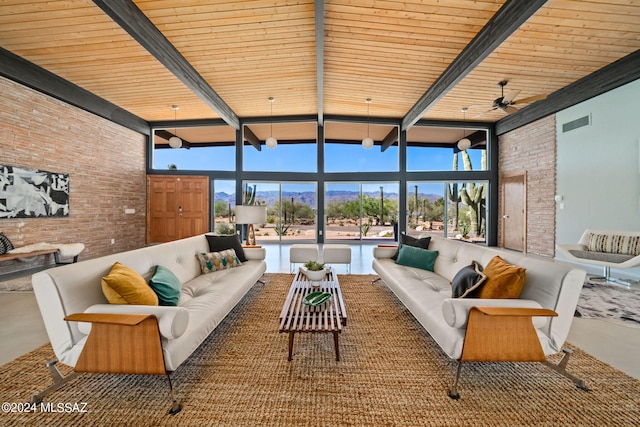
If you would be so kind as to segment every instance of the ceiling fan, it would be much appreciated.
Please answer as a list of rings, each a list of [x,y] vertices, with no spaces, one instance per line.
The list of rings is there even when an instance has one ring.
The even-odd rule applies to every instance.
[[[519,108],[514,107],[514,104],[522,104],[529,103],[544,99],[548,96],[546,94],[533,96],[515,101],[514,98],[519,94],[520,90],[512,90],[505,95],[504,92],[504,88],[507,84],[509,82],[505,80],[499,82],[498,85],[501,89],[501,96],[493,101],[490,109],[473,117],[477,117],[496,110],[501,110],[509,114],[516,112]]]

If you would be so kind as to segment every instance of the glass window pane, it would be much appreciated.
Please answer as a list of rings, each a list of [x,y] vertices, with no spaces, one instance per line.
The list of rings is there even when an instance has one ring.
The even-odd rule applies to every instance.
[[[326,240],[395,240],[397,235],[398,197],[399,183],[379,183],[367,182],[365,183],[327,183],[325,196],[326,206]]]
[[[472,129],[450,128],[423,126],[413,126],[407,132],[407,171],[422,171],[487,170],[486,161],[487,133],[486,129]],[[464,136],[470,140],[471,147],[461,152],[457,149],[458,141]]]
[[[279,144],[273,149],[263,146],[261,151],[257,151],[253,146],[244,144],[244,170],[251,171],[286,172],[317,172],[317,147],[315,143],[299,143],[297,144]]]
[[[326,183],[325,204],[326,227],[325,225],[326,234],[325,239],[330,240],[359,239],[360,227],[360,183]]]
[[[229,171],[235,169],[235,147],[193,147],[187,150],[183,148],[175,149],[154,149],[154,155],[153,168],[159,170],[210,170]]]
[[[246,124],[243,128],[244,135],[243,156],[244,170],[251,171],[286,172],[317,172],[317,124],[313,122],[299,122],[301,123]],[[277,145],[273,148],[266,147],[265,140],[271,136],[277,139]],[[249,142],[251,138],[256,138],[260,144],[260,151]]]
[[[407,149],[407,171],[432,171],[473,170],[477,171],[482,170],[486,170],[486,149],[469,149],[462,152],[455,152],[453,148],[425,147],[413,147],[409,146]]]
[[[231,171],[235,169],[235,129],[229,126],[204,126],[202,127],[193,127],[162,129],[154,129],[153,136],[153,169],[160,170],[200,170],[207,171],[211,170],[226,171]],[[170,148],[168,139],[172,136],[178,136],[182,142],[182,148]]]
[[[486,212],[487,182],[409,182],[407,190],[407,214],[408,234],[417,237],[423,233],[440,235],[446,238],[464,239],[475,242],[485,242],[486,224]],[[447,203],[445,211],[445,199]]]
[[[233,234],[236,232],[234,215],[235,203],[235,180],[214,180],[214,205],[213,209],[214,215],[214,229],[217,234]]]
[[[397,127],[392,125],[383,125],[360,123],[326,122],[325,127],[325,151],[325,172],[391,172],[399,170],[399,157],[397,137]],[[382,152],[382,141],[390,135],[395,135],[396,140],[386,150]],[[374,145],[368,149],[362,146],[362,139],[368,136],[373,139]]]
[[[428,232],[434,234],[446,237],[444,223],[445,225],[444,198],[445,188],[443,182],[409,182],[407,190],[407,234],[417,237],[422,233]]]
[[[316,183],[282,183],[282,197],[281,220],[284,232],[281,236],[282,240],[316,240]]]
[[[399,183],[362,183],[362,239],[377,240],[375,239],[390,240],[395,240],[397,235],[398,197],[399,187]]]

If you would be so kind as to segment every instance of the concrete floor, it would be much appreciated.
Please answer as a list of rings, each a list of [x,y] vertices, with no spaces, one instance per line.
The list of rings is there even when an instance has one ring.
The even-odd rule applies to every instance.
[[[640,329],[633,328],[599,320],[575,318],[567,341],[599,359],[637,379],[640,379],[640,364],[637,360],[637,353],[640,348]],[[27,292],[0,292],[0,365],[5,363],[48,342],[48,338],[33,293]],[[264,244],[267,251],[267,273],[290,272],[289,255],[290,245]],[[371,268],[373,243],[372,244],[352,245],[352,256],[351,273],[356,274],[375,274]],[[337,273],[347,273],[347,267],[343,265],[336,265]]]

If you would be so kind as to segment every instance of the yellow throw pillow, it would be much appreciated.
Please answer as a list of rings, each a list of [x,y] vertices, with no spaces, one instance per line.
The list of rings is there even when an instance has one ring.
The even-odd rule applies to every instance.
[[[102,278],[101,284],[103,292],[109,303],[114,304],[159,305],[158,297],[142,276],[134,270],[116,261],[108,275]]]
[[[477,293],[477,298],[494,299],[515,299],[519,297],[524,285],[526,279],[525,268],[512,265],[503,260],[500,256],[495,256],[487,265],[482,272],[488,277],[483,285],[482,285]]]

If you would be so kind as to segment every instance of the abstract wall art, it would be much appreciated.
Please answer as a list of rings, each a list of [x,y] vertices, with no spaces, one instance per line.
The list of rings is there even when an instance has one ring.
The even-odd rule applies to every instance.
[[[65,217],[69,215],[69,174],[44,171],[13,166],[0,165],[0,219],[13,218],[58,217]]]

